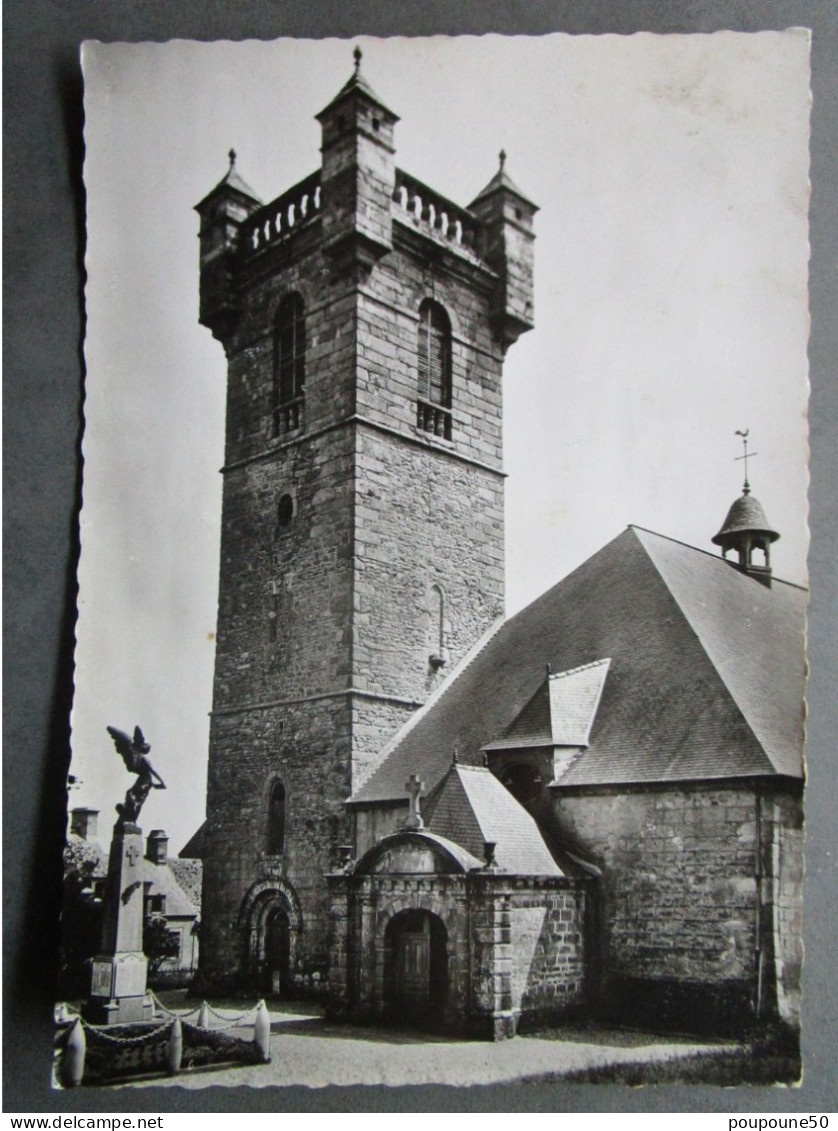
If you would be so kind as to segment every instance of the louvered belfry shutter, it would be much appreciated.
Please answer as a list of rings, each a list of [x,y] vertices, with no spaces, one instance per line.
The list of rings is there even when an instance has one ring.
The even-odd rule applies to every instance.
[[[436,304],[426,301],[420,309],[420,318],[418,340],[418,360],[419,396],[434,404],[450,408],[450,332],[446,313]]]
[[[279,404],[286,404],[302,395],[305,378],[305,323],[302,299],[298,294],[284,297],[280,305],[277,323],[277,359]]]

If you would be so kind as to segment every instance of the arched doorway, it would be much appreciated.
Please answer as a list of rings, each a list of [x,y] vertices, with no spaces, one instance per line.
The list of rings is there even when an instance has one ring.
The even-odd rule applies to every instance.
[[[438,915],[422,909],[407,909],[393,916],[385,930],[385,963],[384,970],[385,1016],[403,1024],[432,1027],[441,1023],[447,999],[448,981],[447,930]]]
[[[281,879],[271,879],[258,882],[249,891],[243,902],[239,918],[239,925],[242,948],[241,956],[242,984],[253,992],[272,997],[288,997],[293,995],[296,961],[302,929],[302,921],[298,899],[291,886]]]

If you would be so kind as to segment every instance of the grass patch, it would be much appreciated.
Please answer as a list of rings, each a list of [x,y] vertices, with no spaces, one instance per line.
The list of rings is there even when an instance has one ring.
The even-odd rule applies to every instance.
[[[594,1025],[545,1029],[530,1035],[564,1042],[583,1043],[626,1049],[666,1046],[673,1051],[663,1059],[627,1061],[558,1073],[549,1073],[526,1078],[526,1083],[546,1083],[558,1079],[570,1083],[618,1083],[636,1087],[648,1085],[691,1083],[721,1086],[795,1084],[801,1079],[801,1061],[797,1033],[779,1024],[756,1033],[751,1033],[734,1043],[728,1040],[706,1041],[682,1034],[669,1035],[631,1030],[603,1030]],[[678,1053],[678,1047],[697,1044],[707,1045],[702,1051]]]
[[[560,1075],[563,1083],[617,1083],[635,1087],[666,1084],[706,1084],[724,1087],[747,1085],[795,1084],[800,1078],[800,1058],[778,1057],[755,1057],[748,1051],[709,1052],[651,1063],[623,1063],[573,1071]],[[555,1074],[547,1074],[537,1077],[527,1077],[526,1084],[549,1083],[557,1078]]]

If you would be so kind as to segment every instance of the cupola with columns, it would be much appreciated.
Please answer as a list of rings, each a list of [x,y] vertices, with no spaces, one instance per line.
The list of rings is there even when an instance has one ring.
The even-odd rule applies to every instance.
[[[758,500],[752,496],[747,470],[747,460],[757,454],[748,452],[748,430],[736,433],[743,438],[744,455],[737,458],[745,460],[745,476],[742,494],[732,505],[719,532],[712,538],[712,542],[722,548],[722,556],[726,559],[729,551],[734,551],[737,559],[729,564],[769,587],[771,583],[770,545],[781,537],[769,524],[762,507]]]

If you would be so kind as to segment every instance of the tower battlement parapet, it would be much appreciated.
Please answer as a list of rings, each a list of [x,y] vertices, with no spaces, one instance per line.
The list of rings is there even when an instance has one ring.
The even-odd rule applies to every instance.
[[[411,224],[419,230],[430,236],[443,239],[463,250],[479,255],[481,225],[473,213],[449,200],[414,177],[397,168],[394,197],[394,218]]]
[[[506,155],[502,152],[499,170],[468,207],[459,205],[395,165],[394,129],[398,120],[365,82],[356,58],[356,71],[334,100],[316,117],[322,126],[321,167],[265,205],[235,171],[235,153],[231,151],[229,172],[196,207],[201,216],[201,321],[229,348],[248,298],[241,292],[254,280],[250,266],[268,264],[270,251],[283,247],[303,231],[314,233],[314,241],[338,271],[360,279],[394,251],[394,228],[427,245],[416,253],[443,260],[455,271],[465,265],[483,270],[483,285],[493,287],[491,322],[495,338],[504,350],[533,325],[533,217],[538,208],[518,189],[505,170]]]
[[[248,258],[296,234],[319,214],[321,208],[320,169],[311,174],[251,215],[242,225],[240,243],[242,257]]]
[[[392,213],[394,218],[435,239],[441,239],[461,250],[480,258],[482,224],[472,212],[450,200],[415,177],[397,168]],[[241,225],[239,243],[242,257],[248,259],[298,233],[321,213],[321,171],[317,170],[244,219]]]

